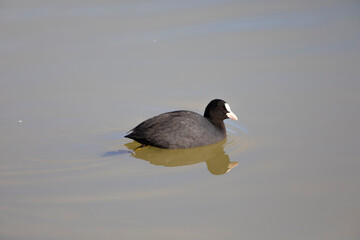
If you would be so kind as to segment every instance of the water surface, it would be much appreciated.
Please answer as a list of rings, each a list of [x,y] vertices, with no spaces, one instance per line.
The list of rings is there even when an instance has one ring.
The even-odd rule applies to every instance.
[[[360,149],[360,108],[360,4],[355,1],[147,1],[76,1],[45,2],[32,0],[24,1],[1,1],[0,14],[0,232],[1,239],[202,239],[359,239],[360,205]],[[166,111],[184,109],[202,113],[208,102],[215,98],[224,98],[239,118],[238,122],[226,120],[228,136],[224,142],[199,149],[169,152],[153,148],[145,148],[135,152],[131,141],[122,136],[143,120]]]

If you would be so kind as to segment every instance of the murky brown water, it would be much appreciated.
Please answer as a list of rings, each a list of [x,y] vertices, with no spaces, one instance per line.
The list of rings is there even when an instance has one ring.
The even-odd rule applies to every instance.
[[[0,6],[0,215],[0,239],[7,239],[222,239],[360,239],[360,233],[360,151],[359,147],[360,133],[360,4],[355,1],[131,1],[109,2],[87,1],[60,1],[56,3],[32,1],[1,1]],[[171,110],[186,109],[202,113],[207,103],[214,98],[224,98],[239,118],[238,123],[227,119],[228,138],[220,144],[194,149],[168,151],[149,147],[134,151],[135,144],[122,136],[144,119]]]

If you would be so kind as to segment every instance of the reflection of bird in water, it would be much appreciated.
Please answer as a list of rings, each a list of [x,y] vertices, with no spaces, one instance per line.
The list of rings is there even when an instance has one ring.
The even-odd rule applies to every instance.
[[[133,150],[132,155],[136,158],[142,159],[148,161],[152,164],[156,165],[160,165],[168,167],[173,167],[189,165],[196,164],[202,162],[206,162],[208,169],[212,174],[217,175],[225,174],[233,168],[238,165],[238,162],[230,162],[229,156],[225,153],[224,148],[225,139],[219,143],[201,147],[185,149],[163,149],[149,146],[145,147],[139,147],[139,143],[133,142],[125,144],[128,149]]]

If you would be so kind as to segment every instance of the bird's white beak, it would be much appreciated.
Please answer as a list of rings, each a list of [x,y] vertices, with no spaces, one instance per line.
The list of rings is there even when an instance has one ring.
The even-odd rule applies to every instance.
[[[232,112],[230,112],[226,114],[229,118],[234,120],[238,120],[237,116]]]
[[[226,111],[227,109],[228,113],[226,113],[227,117],[229,117],[229,118],[234,120],[238,120],[237,116],[231,111],[230,106],[226,103],[225,102]]]

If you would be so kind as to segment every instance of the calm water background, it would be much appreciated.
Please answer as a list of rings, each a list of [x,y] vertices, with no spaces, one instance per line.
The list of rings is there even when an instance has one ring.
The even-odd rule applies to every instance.
[[[360,239],[360,3],[356,1],[228,1],[224,0],[196,1],[30,1],[2,0],[0,7],[0,239],[7,239],[236,239]],[[187,162],[171,163],[179,166],[165,167],[169,160],[167,153],[145,160],[135,157],[126,146],[132,142],[123,138],[124,133],[146,118],[169,110],[188,109],[201,113],[212,98],[224,98],[240,120],[235,123],[227,120],[229,138],[218,150],[207,149],[202,153],[184,152]],[[225,174],[215,175],[211,173],[208,160],[202,158],[210,152],[229,162],[238,162],[237,166]],[[147,154],[158,154],[151,148]]]

